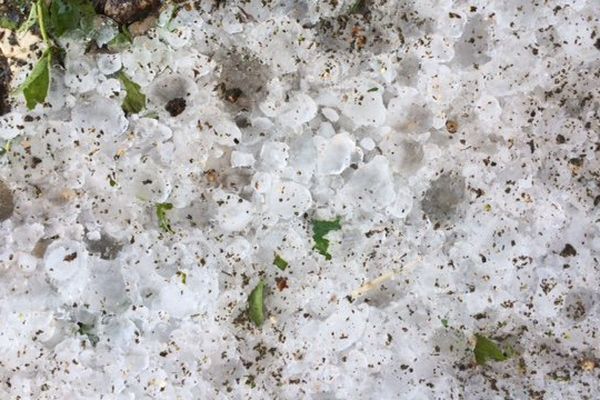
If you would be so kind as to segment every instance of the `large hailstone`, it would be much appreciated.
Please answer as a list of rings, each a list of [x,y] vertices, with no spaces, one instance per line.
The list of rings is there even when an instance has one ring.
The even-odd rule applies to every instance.
[[[386,109],[384,105],[382,96],[383,90],[378,85],[373,82],[356,78],[351,80],[342,93],[340,107],[342,113],[358,126],[371,126],[375,127],[380,126],[385,122],[386,116]]]
[[[216,221],[223,230],[232,232],[243,230],[252,219],[254,212],[252,204],[236,195],[231,193],[227,193],[221,190],[217,190],[213,195],[213,199],[217,204]]]
[[[312,206],[312,198],[309,190],[304,186],[298,183],[290,181],[274,184],[271,189],[267,194],[266,199],[266,204],[269,211],[275,213],[281,218],[285,219],[300,216]]]
[[[354,140],[346,133],[342,133],[334,136],[321,147],[317,161],[317,169],[320,175],[337,175],[343,172],[351,163],[352,153],[355,148]]]
[[[84,101],[76,104],[72,111],[72,115],[73,125],[77,128],[82,127],[97,133],[102,132],[106,135],[111,136],[118,136],[124,133],[128,126],[128,121],[124,114],[121,105],[113,100],[97,96],[92,98],[88,101]]]
[[[370,211],[382,208],[392,203],[395,199],[395,195],[391,172],[386,158],[382,156],[376,156],[367,164],[358,169],[343,188],[341,194],[348,203],[356,204],[365,211]]]

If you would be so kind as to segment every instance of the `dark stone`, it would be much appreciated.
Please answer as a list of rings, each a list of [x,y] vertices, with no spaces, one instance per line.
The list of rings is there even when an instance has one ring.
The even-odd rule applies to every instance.
[[[4,221],[11,217],[13,213],[14,209],[14,200],[12,192],[9,188],[4,182],[0,181],[0,222]]]
[[[10,89],[10,85],[11,75],[9,65],[7,60],[4,56],[0,49],[0,115],[4,115],[10,111],[10,104],[8,98]]]
[[[569,257],[578,255],[576,249],[570,244],[568,242],[560,253],[560,256],[565,257]]]
[[[120,24],[129,24],[142,19],[158,10],[161,4],[161,0],[96,0],[95,4],[98,11],[111,18]]]
[[[175,98],[171,100],[166,104],[165,108],[170,114],[173,117],[180,115],[185,109],[186,107],[186,100],[182,98]]]

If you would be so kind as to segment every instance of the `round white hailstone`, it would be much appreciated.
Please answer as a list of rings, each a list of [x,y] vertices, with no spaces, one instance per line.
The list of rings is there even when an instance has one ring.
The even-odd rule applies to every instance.
[[[396,58],[390,55],[386,54],[380,54],[375,57],[370,63],[374,71],[377,71],[384,80],[388,83],[393,82],[397,75],[397,63]]]
[[[337,122],[339,119],[339,115],[336,110],[332,109],[334,108],[325,107],[321,109],[322,114],[330,121],[333,122]]]
[[[92,90],[96,87],[98,82],[96,69],[92,62],[80,56],[76,56],[74,57],[68,57],[65,61],[64,83],[68,87],[79,93],[84,93]]]
[[[457,10],[453,10],[453,15],[454,16],[450,17],[448,12],[444,14],[443,19],[438,19],[437,27],[442,35],[454,39],[458,38],[463,35],[464,27],[468,20],[467,16],[463,13]],[[458,17],[454,17],[457,15]]]
[[[252,179],[251,185],[254,190],[258,193],[266,193],[270,191],[274,178],[272,174],[263,172],[257,172]]]
[[[377,84],[373,82],[356,79],[352,79],[341,94],[341,99],[340,109],[342,113],[358,126],[371,126],[376,127],[381,125],[385,122],[386,116],[386,109],[383,103],[382,95],[383,89]]]
[[[267,83],[267,95],[265,99],[259,104],[259,108],[265,115],[270,118],[276,118],[279,114],[283,112],[285,106],[285,90],[280,80],[275,78]]]
[[[105,75],[110,75],[117,72],[122,68],[121,55],[117,53],[115,54],[99,54],[97,57],[97,62],[98,68],[101,73]]]
[[[372,138],[368,137],[364,137],[366,138],[362,138],[359,143],[362,148],[366,151],[370,151],[374,149],[376,145]]]
[[[237,16],[238,10],[233,7],[229,7],[230,11],[226,13],[222,21],[223,30],[229,34],[234,34],[242,32],[244,28],[244,24],[240,23]]]
[[[106,18],[101,20],[96,18],[96,24],[95,28],[96,32],[95,37],[96,43],[100,49],[106,44],[110,42],[119,32],[117,25],[110,19]]]
[[[128,126],[128,120],[125,116],[120,104],[112,100],[97,96],[95,96],[87,101],[83,101],[76,104],[72,111],[72,117],[74,125],[78,127],[82,127],[95,132],[98,134],[101,132],[106,135],[111,136],[118,136],[124,133]]]
[[[397,218],[405,218],[411,210],[413,206],[413,196],[409,188],[404,185],[397,184],[396,189],[396,197],[394,201],[390,206],[388,210],[390,214]]]
[[[73,241],[55,241],[49,245],[44,257],[44,267],[48,276],[52,279],[58,282],[67,281],[76,275],[80,271],[87,268],[87,252],[81,243]]]
[[[33,272],[36,268],[37,264],[37,258],[32,255],[28,254],[29,253],[18,252],[16,259],[17,264],[25,273],[29,273]]]
[[[22,129],[19,128],[23,126],[23,114],[16,111],[14,111],[0,117],[0,139],[7,140],[11,140],[22,133]]]
[[[295,22],[290,21],[286,16],[281,18],[273,18],[268,21],[262,23],[254,24],[252,29],[247,34],[250,43],[250,47],[257,52],[259,52],[264,60],[268,60],[276,75],[291,73],[297,70],[296,53],[292,47],[293,41],[292,37],[297,37],[300,29]]]
[[[189,206],[195,199],[197,192],[193,180],[186,176],[184,176],[178,180],[176,185],[172,185],[172,188],[168,198],[168,201],[173,204],[173,208],[184,208]]]
[[[321,123],[317,132],[318,136],[320,136],[324,138],[329,138],[333,137],[336,133],[335,129],[331,123],[327,122],[322,122],[324,123]]]
[[[242,134],[240,130],[233,121],[227,120],[220,120],[214,124],[213,130],[215,135],[216,142],[224,146],[235,146],[241,140]]]
[[[168,181],[165,173],[162,169],[149,159],[144,159],[140,165],[134,171],[129,171],[124,175],[122,180],[127,183],[123,185],[124,192],[129,193],[135,198],[141,199],[142,201],[157,202],[162,202],[166,201],[171,191],[171,183]]]
[[[317,105],[311,97],[303,93],[298,93],[288,104],[278,118],[282,125],[294,128],[298,128],[303,124],[312,120],[317,115],[318,109]]]
[[[272,190],[267,194],[266,201],[267,210],[276,214],[281,218],[285,219],[299,216],[309,209],[312,204],[312,199],[310,191],[302,185],[292,181],[280,182],[273,186]]]
[[[103,328],[103,333],[106,337],[110,337],[110,343],[117,348],[123,350],[127,350],[132,345],[135,338],[136,325],[130,320],[118,318],[112,318]]]
[[[135,134],[142,138],[150,138],[154,141],[158,140],[165,141],[171,138],[173,134],[172,129],[168,126],[162,123],[155,119],[151,118],[141,118],[135,122],[135,126],[133,130]]]
[[[341,173],[351,164],[351,157],[355,147],[355,142],[348,133],[340,133],[331,138],[319,152],[317,163],[317,170],[319,174],[326,175],[336,175]]]
[[[362,337],[366,327],[369,312],[367,306],[363,305],[356,306],[345,301],[341,301],[337,308],[318,328],[322,346],[326,349],[330,349],[337,352],[343,351],[351,346]]]
[[[254,212],[252,203],[245,200],[234,194],[227,193],[219,189],[213,193],[213,200],[218,204],[216,216],[216,221],[223,230],[232,232],[243,230],[252,219]]]
[[[341,195],[349,203],[354,204],[358,203],[360,208],[366,211],[379,209],[392,203],[395,198],[395,194],[392,179],[392,175],[386,158],[382,156],[378,155],[369,163],[360,167],[352,176],[342,190]]]
[[[498,101],[495,97],[487,95],[482,95],[479,99],[476,104],[476,109],[478,112],[478,116],[480,120],[486,127],[491,128],[495,128],[499,123],[500,117],[502,113],[502,109]]]
[[[174,49],[181,49],[190,41],[191,37],[191,30],[187,27],[177,27],[179,28],[167,29],[160,29],[159,34],[160,38],[168,44]]]
[[[232,241],[230,245],[226,249],[226,253],[240,259],[247,259],[252,253],[252,245],[244,237],[238,237]]]
[[[98,94],[104,97],[115,97],[115,93],[121,92],[121,84],[119,80],[112,78],[108,78],[110,79],[105,79],[100,81],[100,82],[96,88]]]
[[[93,231],[89,231],[86,235],[86,237],[88,240],[95,241],[100,240],[102,235],[101,236],[101,232],[98,230],[91,230]]]
[[[453,50],[454,43],[449,41],[448,39],[442,36],[438,35],[432,35],[431,45],[430,50],[430,56],[436,59],[441,62],[447,62],[451,60],[454,56],[454,48]]]
[[[285,167],[289,158],[289,147],[286,143],[278,142],[266,142],[262,147],[260,154],[260,156],[263,166],[268,170],[279,170]]]
[[[440,147],[435,144],[431,143],[427,143],[422,146],[423,154],[423,158],[428,161],[434,160],[441,157],[442,155],[442,151]]]
[[[18,226],[12,229],[12,238],[15,244],[20,250],[25,251],[31,251],[34,247],[39,239],[43,236],[44,232],[44,226],[39,223],[34,223],[20,226]]]
[[[242,167],[252,167],[256,161],[253,155],[254,154],[243,152],[233,150],[231,154],[231,166],[235,168]]]

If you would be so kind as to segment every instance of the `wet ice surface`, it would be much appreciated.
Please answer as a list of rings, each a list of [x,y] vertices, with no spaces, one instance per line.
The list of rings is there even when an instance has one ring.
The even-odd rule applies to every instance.
[[[8,399],[302,399],[529,399],[598,398],[599,392],[600,189],[599,185],[600,3],[592,0],[537,2],[473,1],[261,2],[205,3],[182,9],[170,23],[168,8],[153,29],[120,54],[85,53],[83,44],[70,43],[63,72],[57,69],[48,105],[28,113],[20,98],[0,121],[0,141],[12,139],[10,151],[0,157],[0,397]],[[125,94],[114,74],[121,68],[147,93],[148,109],[128,117],[120,109]],[[475,333],[512,347],[514,353],[508,361],[475,365],[473,353]],[[267,284],[267,321],[258,329],[246,317],[247,297],[261,278]],[[330,261],[313,249],[312,220],[340,218],[342,229],[328,233]],[[173,203],[167,214],[174,234],[159,229],[156,204]],[[367,282],[387,274],[391,276],[350,303],[348,296]],[[290,264],[283,272],[272,264],[277,254]]]

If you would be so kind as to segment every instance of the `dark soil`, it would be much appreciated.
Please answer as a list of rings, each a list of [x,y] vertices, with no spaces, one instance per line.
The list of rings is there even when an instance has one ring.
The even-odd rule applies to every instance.
[[[0,50],[0,116],[5,114],[10,111],[10,104],[8,98],[10,87],[10,82],[11,76],[8,61]]]
[[[158,10],[161,4],[161,0],[95,0],[95,5],[98,11],[113,19],[120,24],[128,24],[142,19]]]

